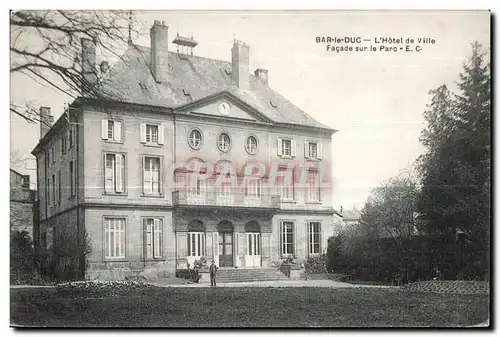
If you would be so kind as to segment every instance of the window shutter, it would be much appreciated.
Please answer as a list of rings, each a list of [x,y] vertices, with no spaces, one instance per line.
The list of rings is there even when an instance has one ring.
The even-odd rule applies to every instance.
[[[279,138],[277,140],[277,155],[280,156],[282,155],[282,140],[283,139]]]
[[[140,142],[142,143],[146,143],[146,125],[145,123],[141,123],[140,126]]]
[[[116,160],[115,169],[115,177],[116,192],[123,192],[124,190],[124,156],[120,154],[116,154],[118,155],[115,155]]]
[[[291,156],[294,157],[296,156],[296,144],[295,140],[292,139],[291,142]]]
[[[142,165],[141,169],[142,175],[142,193],[145,193],[146,174],[146,158],[144,155],[142,158]]]
[[[113,168],[108,167],[107,162],[107,154],[105,154],[104,157],[105,178],[105,191],[108,192],[113,191]]]
[[[119,142],[121,142],[122,138],[122,123],[118,121],[115,121],[114,126],[114,132],[115,140]]]
[[[325,247],[328,245],[324,245],[323,242],[323,238],[322,223],[320,222],[318,226],[319,226],[319,253],[322,254],[323,254],[323,247]]]
[[[163,251],[162,242],[162,227],[160,219],[154,219],[153,241],[153,245],[154,249],[153,254],[154,254],[154,258],[161,258],[162,256],[162,249]]]
[[[281,256],[282,256],[284,252],[283,249],[283,238],[284,234],[283,229],[284,229],[283,222],[279,223],[279,225],[280,230],[279,231],[280,240],[279,238],[279,241],[280,245],[279,250]]]
[[[322,159],[322,143],[317,143],[317,159]]]
[[[311,251],[311,223],[306,221],[306,242],[307,248],[306,246],[307,251],[307,255],[310,255]]]
[[[101,137],[103,140],[107,140],[108,138],[108,120],[102,120],[101,123]]]
[[[219,246],[218,237],[218,232],[213,232],[213,247],[214,257],[217,257],[217,259],[219,254],[218,250]]]
[[[307,140],[304,144],[304,156],[306,159],[309,158],[309,143]]]
[[[158,143],[159,145],[163,145],[164,143],[164,128],[163,124],[159,124],[161,125],[158,125]]]

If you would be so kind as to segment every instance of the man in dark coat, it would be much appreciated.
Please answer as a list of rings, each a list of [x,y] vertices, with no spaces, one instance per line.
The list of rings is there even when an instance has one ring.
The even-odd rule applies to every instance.
[[[210,274],[211,286],[216,286],[216,273],[218,268],[217,267],[215,264],[215,261],[212,261],[212,262],[209,269]]]

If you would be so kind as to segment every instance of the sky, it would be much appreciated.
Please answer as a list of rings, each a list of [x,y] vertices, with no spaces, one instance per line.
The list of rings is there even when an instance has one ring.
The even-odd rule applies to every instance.
[[[385,11],[302,11],[276,12],[212,11],[142,11],[135,14],[135,28],[141,30],[143,35],[133,37],[136,44],[149,46],[149,30],[154,20],[164,21],[169,27],[169,42],[177,35],[192,36],[200,43],[195,49],[195,55],[231,61],[232,39],[242,40],[250,46],[250,69],[264,68],[269,70],[269,85],[278,92],[319,121],[337,130],[332,139],[332,148],[334,191],[334,208],[361,208],[371,190],[387,179],[410,167],[424,149],[417,139],[425,125],[422,114],[430,98],[429,91],[443,84],[453,88],[464,63],[471,50],[470,44],[475,40],[488,47],[490,39],[490,17],[488,11]],[[327,50],[327,44],[316,42],[316,37],[359,37],[372,40],[358,45],[381,47],[373,42],[375,37],[414,38],[424,37],[436,40],[434,44],[420,44],[422,50],[418,52],[357,51],[336,53]],[[26,77],[15,75],[11,77],[11,101],[21,104],[31,101],[43,106],[50,106],[56,119],[62,114],[64,103],[71,103],[71,98],[35,83]],[[11,150],[27,159],[39,140],[39,125],[30,125],[11,113]],[[36,173],[22,165],[16,167],[21,173],[30,174],[34,182]]]

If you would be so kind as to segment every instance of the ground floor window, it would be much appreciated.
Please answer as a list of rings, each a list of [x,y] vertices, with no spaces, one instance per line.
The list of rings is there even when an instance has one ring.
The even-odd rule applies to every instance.
[[[282,256],[286,256],[293,255],[294,253],[294,223],[290,221],[285,221],[281,223],[280,239],[281,243],[281,254]]]
[[[320,236],[321,226],[320,222],[309,222],[308,225],[308,253],[311,254],[319,254],[321,249]]]
[[[126,222],[124,218],[105,218],[104,224],[105,228],[105,258],[125,258],[126,246],[126,239],[125,230]]]
[[[188,232],[188,256],[191,256],[200,257],[205,255],[205,233],[203,232]]]
[[[144,230],[145,234],[144,237],[145,241],[146,259],[159,259],[163,257],[163,220],[158,218],[145,218],[144,221]]]

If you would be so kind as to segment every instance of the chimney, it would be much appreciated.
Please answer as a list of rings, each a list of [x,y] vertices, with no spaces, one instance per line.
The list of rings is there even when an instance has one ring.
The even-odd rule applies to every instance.
[[[82,60],[82,73],[84,81],[81,88],[82,94],[89,94],[92,90],[92,86],[97,83],[96,64],[96,46],[95,42],[89,39],[85,38],[81,38],[82,54],[81,56]]]
[[[151,47],[151,68],[154,78],[157,83],[167,83],[168,77],[168,26],[166,26],[164,21],[155,20],[153,26],[150,31]]]
[[[42,139],[52,126],[53,121],[53,117],[50,113],[50,107],[41,107],[40,110],[40,139]]]
[[[256,78],[263,82],[264,84],[268,85],[268,70],[266,69],[256,69],[254,73]]]
[[[239,41],[235,41],[233,45],[232,52],[232,77],[233,81],[237,84],[238,88],[242,90],[249,90],[249,46]]]

